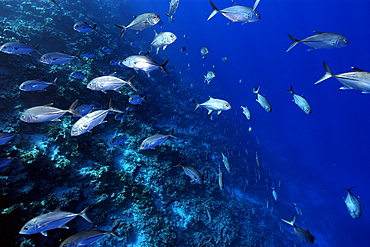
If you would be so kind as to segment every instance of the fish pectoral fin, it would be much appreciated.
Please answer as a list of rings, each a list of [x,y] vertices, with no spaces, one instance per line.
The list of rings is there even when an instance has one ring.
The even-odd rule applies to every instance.
[[[57,228],[69,229],[69,227],[63,224],[64,225],[62,225]]]
[[[344,86],[339,88],[342,90],[352,90],[353,88],[346,86]]]
[[[62,121],[58,118],[54,119],[50,121]]]
[[[208,115],[212,113],[214,111],[209,109],[208,111]]]
[[[221,115],[219,114],[223,111],[219,111],[218,110],[217,115]]]
[[[370,92],[364,91],[361,92],[364,94],[370,94]]]
[[[47,236],[47,233],[46,232],[42,232],[40,233],[44,236]]]

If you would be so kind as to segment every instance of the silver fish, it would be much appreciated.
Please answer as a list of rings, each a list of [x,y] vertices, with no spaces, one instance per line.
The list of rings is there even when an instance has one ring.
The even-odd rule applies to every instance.
[[[3,145],[9,141],[17,135],[17,134],[3,132],[1,133],[0,134],[0,145]]]
[[[278,199],[278,196],[276,191],[275,190],[273,186],[272,189],[272,194],[275,201],[279,200]]]
[[[310,47],[309,51],[319,49],[327,49],[340,48],[345,46],[349,44],[349,42],[346,37],[340,34],[334,33],[325,33],[317,31],[315,31],[317,34],[306,38],[301,40],[294,38],[292,35],[288,34],[289,37],[292,41],[293,42],[286,51],[287,52],[294,48],[298,43],[302,43]]]
[[[271,112],[272,110],[272,108],[269,102],[266,98],[266,97],[261,95],[260,93],[259,95],[259,91],[260,87],[256,88],[255,86],[253,89],[253,92],[257,94],[257,98],[256,100],[267,112]]]
[[[174,15],[179,5],[179,0],[171,0],[169,6],[169,13],[165,14],[169,17],[169,22],[172,23],[174,22]]]
[[[290,86],[290,90],[286,90],[286,92],[292,93],[293,97],[293,102],[303,110],[308,115],[312,113],[312,110],[310,105],[306,99],[302,96],[295,94],[292,86]]]
[[[28,80],[23,82],[19,87],[20,90],[23,91],[39,91],[43,90],[51,85],[53,85],[59,87],[55,84],[57,80],[57,78],[55,78],[53,82],[48,82],[37,80]]]
[[[106,122],[105,119],[108,113],[111,111],[122,113],[122,111],[113,108],[113,102],[110,98],[109,107],[107,110],[99,110],[91,112],[82,117],[76,122],[73,125],[71,131],[71,136],[78,136],[83,134],[95,127]]]
[[[9,43],[2,44],[0,47],[0,51],[4,53],[11,54],[28,54],[34,51],[38,52],[40,55],[40,53],[37,49],[38,45],[34,48],[22,43],[16,42],[7,42]]]
[[[120,224],[115,225],[110,231],[104,231],[91,229],[81,232],[80,232],[69,237],[62,242],[59,247],[73,247],[90,245],[95,243],[99,240],[110,234],[118,238],[122,238],[116,231]]]
[[[223,15],[232,22],[243,22],[241,23],[255,22],[261,19],[260,15],[256,10],[257,7],[260,1],[261,0],[256,0],[254,4],[253,8],[238,5],[236,2],[233,2],[234,6],[229,7],[221,10],[218,9],[212,1],[210,1],[210,3],[213,9],[213,11],[209,16],[207,20],[207,21],[211,19],[212,17],[218,13],[220,13]]]
[[[160,20],[160,16],[155,13],[146,13],[139,15],[133,17],[135,18],[129,25],[125,26],[115,24],[116,27],[121,28],[121,32],[120,37],[122,38],[124,34],[127,29],[131,29],[135,30],[140,31],[144,29],[148,28],[157,24]]]
[[[130,95],[129,99],[129,103],[135,105],[141,105],[142,102],[145,101],[145,96],[143,97],[138,96],[140,95]]]
[[[219,187],[222,191],[224,189],[223,176],[220,166],[219,166],[218,181]]]
[[[151,46],[152,46],[156,48],[156,53],[157,55],[159,51],[162,46],[164,51],[168,45],[173,43],[177,38],[176,35],[171,32],[163,32],[157,33],[154,29],[155,35],[155,36],[152,42],[151,41]]]
[[[354,67],[351,68],[355,70],[354,72],[348,72],[340,74],[334,75],[330,70],[326,62],[324,60],[324,63],[325,75],[315,82],[315,84],[317,84],[323,81],[332,77],[335,77],[338,81],[344,85],[344,86],[339,89],[346,90],[352,90],[350,89],[359,90],[363,92],[361,93],[370,93],[370,73]]]
[[[74,24],[73,29],[78,32],[87,33],[89,33],[93,31],[98,32],[96,29],[97,25],[98,24],[94,24],[93,26],[90,26],[88,23],[84,22],[78,22]]]
[[[285,219],[281,219],[281,220],[290,225],[294,227],[294,234],[300,238],[303,241],[307,243],[313,244],[315,240],[314,236],[310,233],[308,229],[304,230],[300,228],[295,225],[296,215],[293,215],[293,219],[290,221]]]
[[[130,86],[131,88],[137,92],[137,89],[133,86],[132,82],[133,82],[136,76],[135,75],[131,77],[128,81],[125,81],[113,75],[108,75],[110,76],[103,76],[97,77],[93,79],[88,83],[87,88],[91,90],[97,91],[101,91],[104,93],[109,90],[113,90],[119,93],[121,93],[120,88],[126,84]]]
[[[344,189],[348,191],[346,198],[343,198],[349,213],[354,220],[355,218],[355,220],[360,218],[362,214],[362,208],[360,203],[360,199],[355,197],[351,192],[352,189],[356,187],[351,187],[353,188],[346,189]]]
[[[209,51],[207,47],[203,46],[202,48],[201,46],[201,51],[202,59],[206,58],[205,57],[209,52]]]
[[[21,234],[28,235],[33,234],[40,233],[45,236],[47,236],[46,231],[58,228],[62,228],[69,229],[65,224],[74,219],[75,217],[80,216],[84,218],[88,222],[92,223],[90,219],[89,219],[86,214],[88,207],[79,213],[75,213],[62,211],[59,208],[49,213],[43,214],[33,218],[26,223],[22,228],[19,233]]]
[[[146,56],[140,55],[132,55],[121,61],[120,64],[122,64],[125,66],[131,68],[136,70],[134,71],[142,70],[146,73],[149,78],[150,76],[150,72],[158,68],[161,68],[164,73],[167,74],[167,69],[166,71],[165,67],[169,60],[167,59],[163,64],[159,64],[150,58]]]
[[[241,108],[243,112],[243,113],[249,121],[251,119],[251,115],[249,110],[246,105],[245,107],[243,106],[241,106]]]
[[[202,107],[208,110],[208,114],[210,114],[214,111],[217,111],[218,116],[222,111],[225,111],[231,109],[231,106],[227,101],[219,99],[215,99],[210,96],[209,95],[209,100],[205,102],[200,104],[198,103],[194,100],[193,101],[196,105],[194,111],[198,109],[200,107]]]
[[[168,137],[170,137],[177,138],[171,134],[174,132],[171,130],[170,134],[166,135],[160,134],[158,133],[151,136],[143,140],[143,141],[140,146],[140,150],[144,150],[153,149],[157,146],[160,145],[168,139]]]
[[[21,114],[20,119],[21,121],[29,123],[39,123],[49,121],[60,121],[59,117],[61,117],[68,112],[76,115],[81,116],[81,114],[80,114],[73,109],[75,109],[78,102],[78,100],[75,100],[68,110],[64,110],[54,107],[51,106],[51,104],[42,106],[38,106],[30,108],[26,110]]]
[[[209,84],[213,78],[214,79],[216,77],[215,72],[211,71],[208,71],[206,75],[204,75],[205,80],[204,81],[205,83],[206,81],[208,85]]]
[[[180,162],[179,165],[180,166],[182,167],[186,175],[187,175],[191,178],[191,182],[194,182],[199,184],[203,184],[203,177],[199,171],[193,167],[185,165]]]
[[[40,59],[40,62],[47,64],[53,65],[56,64],[63,64],[68,62],[79,56],[75,56],[59,52],[51,52],[49,53],[43,54]]]
[[[231,167],[229,163],[228,159],[221,151],[222,156],[222,160],[226,169],[230,174],[231,172]]]

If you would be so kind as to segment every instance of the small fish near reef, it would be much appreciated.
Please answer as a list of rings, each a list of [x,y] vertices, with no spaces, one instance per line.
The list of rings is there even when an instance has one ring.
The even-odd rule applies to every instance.
[[[69,229],[65,224],[74,219],[75,217],[80,216],[90,223],[93,222],[87,217],[86,212],[88,209],[88,207],[79,213],[75,213],[63,211],[62,212],[59,208],[51,212],[37,216],[27,222],[22,228],[19,233],[25,235],[29,235],[33,234],[40,233],[45,236],[47,236],[46,231],[58,228],[62,228]]]
[[[97,29],[96,31],[97,24],[95,24],[91,27],[90,25],[85,22],[78,22],[74,24],[73,29],[78,32],[83,33],[89,33],[94,31],[98,33]]]
[[[198,184],[203,184],[203,177],[199,171],[193,167],[182,164],[182,162],[181,162],[176,166],[181,166],[183,169],[186,175],[187,175],[191,178],[191,182],[194,182]]]
[[[291,221],[285,219],[281,219],[281,220],[290,225],[294,227],[294,234],[299,237],[302,241],[307,243],[309,244],[313,244],[315,240],[314,236],[310,233],[308,229],[304,230],[300,228],[295,225],[296,215],[293,215],[293,217]]]
[[[147,75],[149,78],[150,76],[150,72],[158,68],[161,68],[164,73],[168,75],[168,73],[165,67],[170,59],[167,59],[163,64],[159,64],[150,58],[151,57],[140,55],[132,55],[123,60],[118,65],[122,64],[127,67],[130,68],[134,69],[136,71],[140,70],[144,71]]]
[[[168,139],[168,137],[170,137],[177,138],[177,137],[172,135],[173,133],[173,128],[170,133],[167,135],[160,134],[158,133],[147,138],[143,140],[143,141],[140,146],[140,150],[144,150],[153,149],[157,146],[160,145]]]
[[[360,199],[354,196],[351,192],[352,189],[356,187],[352,187],[348,189],[344,189],[348,191],[346,198],[343,198],[346,205],[348,211],[351,217],[356,220],[360,218],[362,214],[362,208],[360,203]]]
[[[352,67],[352,69],[356,71],[350,72],[348,72],[335,75],[331,72],[326,62],[324,60],[324,63],[325,75],[315,82],[315,84],[317,84],[323,81],[332,77],[336,78],[339,82],[343,84],[344,86],[339,89],[343,90],[359,90],[366,94],[370,93],[370,73],[362,70],[358,68]]]
[[[125,81],[117,77],[116,77],[112,74],[113,75],[97,77],[93,79],[88,83],[87,88],[94,91],[100,91],[104,93],[106,93],[106,91],[111,90],[121,93],[120,88],[126,84],[130,86],[131,88],[137,92],[137,89],[133,86],[132,82],[133,82],[136,76],[135,75],[131,77],[128,81]]]
[[[19,87],[20,90],[23,91],[29,92],[30,91],[42,91],[51,85],[57,86],[58,88],[58,85],[56,85],[57,78],[55,78],[53,82],[48,82],[37,80],[28,80],[23,82]]]
[[[217,115],[218,115],[223,111],[225,111],[231,109],[231,105],[227,101],[220,99],[215,99],[210,96],[209,95],[209,100],[205,102],[200,104],[198,103],[194,100],[193,101],[196,105],[194,111],[198,109],[200,107],[202,107],[208,110],[208,115],[212,113],[213,111],[217,111]]]
[[[257,96],[257,97],[256,101],[268,112],[271,112],[272,110],[271,104],[269,102],[266,97],[260,94],[259,93],[260,87],[254,87],[253,90],[253,94],[254,92]]]
[[[51,65],[59,64],[63,64],[69,62],[75,58],[77,58],[82,59],[77,55],[75,56],[59,52],[52,52],[44,54],[43,54],[40,59],[40,62]]]
[[[141,105],[144,100],[145,102],[145,95],[144,97],[140,97],[140,96],[136,94],[134,95],[130,95],[129,100],[128,100],[130,104],[137,105]]]
[[[310,115],[312,112],[311,106],[310,105],[306,99],[302,96],[295,94],[292,86],[290,86],[290,90],[285,90],[287,91],[285,92],[292,93],[293,97],[293,102],[303,111],[307,114]]]
[[[69,76],[72,78],[77,79],[81,79],[81,80],[85,78],[86,77],[85,74],[79,71],[73,71]]]
[[[164,51],[166,49],[168,45],[172,44],[177,38],[175,34],[171,32],[163,32],[157,33],[154,29],[155,35],[155,36],[152,42],[151,41],[151,46],[155,47],[156,49],[156,53],[157,55],[159,51],[162,46]]]
[[[115,137],[111,139],[110,144],[112,146],[120,145],[120,144],[124,143],[127,139],[127,137],[122,135],[118,136],[115,136]]]
[[[256,9],[260,1],[261,0],[256,0],[253,7],[252,8],[238,5],[237,3],[233,1],[234,6],[233,6],[220,10],[215,5],[211,0],[210,3],[213,9],[213,11],[209,16],[207,20],[208,21],[209,20],[218,13],[220,13],[232,22],[243,22],[241,23],[255,22],[261,19],[261,18],[260,14],[256,11]]]
[[[25,44],[18,42],[9,42],[0,46],[0,51],[7,54],[28,54],[34,51],[35,51],[41,55],[41,53],[37,50],[38,46],[38,45],[34,48]]]
[[[334,33],[325,33],[317,31],[315,31],[317,34],[306,38],[301,40],[294,38],[292,35],[288,34],[289,37],[292,41],[293,42],[286,51],[287,53],[299,43],[303,43],[311,48],[307,51],[310,51],[318,49],[329,49],[340,48],[348,45],[349,43],[348,39],[344,36],[340,34]]]
[[[133,17],[135,18],[129,25],[125,26],[120,25],[116,24],[113,24],[117,27],[121,29],[121,32],[120,37],[122,38],[126,30],[129,29],[137,30],[138,32],[144,29],[151,27],[155,25],[160,21],[160,17],[158,14],[154,13],[146,13],[139,15]]]
[[[169,13],[166,13],[167,17],[168,15],[169,21],[170,23],[174,23],[174,16],[179,5],[179,0],[170,0],[169,9]]]

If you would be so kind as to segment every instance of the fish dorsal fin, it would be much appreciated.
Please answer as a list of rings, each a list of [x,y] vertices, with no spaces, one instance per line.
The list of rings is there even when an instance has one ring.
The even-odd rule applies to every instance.
[[[240,6],[234,1],[231,2],[236,6]]]
[[[253,6],[252,10],[253,10],[254,12],[257,7],[260,1],[261,0],[256,0]]]
[[[140,15],[134,15],[133,18],[136,18]]]
[[[158,32],[157,34],[156,30],[154,30],[155,34],[155,37],[158,36]]]
[[[318,34],[323,34],[323,32],[319,31],[313,31]]]
[[[115,74],[116,76],[117,72],[114,72],[108,75],[111,76],[116,77]]]
[[[52,106],[53,104],[54,103],[51,103],[47,104],[42,106]]]
[[[359,68],[355,67],[351,67],[351,69],[355,70],[353,71],[361,72],[365,72],[365,71]]]
[[[209,100],[213,99],[215,99],[210,96],[209,97]]]

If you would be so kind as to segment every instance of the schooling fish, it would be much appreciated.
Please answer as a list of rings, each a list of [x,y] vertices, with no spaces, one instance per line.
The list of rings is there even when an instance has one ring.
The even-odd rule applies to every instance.
[[[173,131],[173,128],[170,133],[171,134],[166,135],[160,134],[158,133],[147,138],[143,140],[143,141],[140,146],[140,150],[144,150],[153,149],[157,146],[160,145],[168,139],[168,137],[171,137],[176,138],[176,137],[172,135]]]
[[[57,64],[63,64],[68,62],[79,56],[74,56],[67,54],[59,52],[49,52],[51,53],[47,53],[41,56],[40,61],[41,62],[43,63],[52,65]]]
[[[215,72],[211,71],[208,71],[206,75],[204,75],[205,80],[204,81],[205,83],[206,81],[208,85],[209,84],[213,78],[214,79],[216,77]]]
[[[145,101],[145,96],[143,97],[138,96],[140,95],[130,95],[129,99],[129,103],[135,105],[141,105],[142,102]]]
[[[112,75],[108,75],[110,76],[103,76],[95,78],[90,81],[87,86],[88,89],[96,91],[101,91],[106,94],[106,91],[111,90],[121,93],[120,88],[126,84],[130,86],[131,88],[137,92],[137,90],[133,85],[132,83],[136,76],[135,75],[131,77],[128,81],[125,81],[119,78]]]
[[[75,217],[80,216],[84,218],[88,222],[92,223],[90,219],[89,219],[86,214],[88,207],[79,213],[75,213],[62,211],[59,208],[49,213],[43,214],[33,218],[26,223],[22,228],[19,233],[21,234],[28,235],[33,234],[40,233],[45,236],[47,236],[46,231],[58,228],[62,228],[69,229],[65,224],[74,219]]]
[[[114,146],[119,145],[123,143],[128,139],[125,136],[121,135],[119,136],[115,136],[115,137],[111,139],[110,144],[112,146]]]
[[[268,112],[271,112],[272,110],[272,108],[269,102],[266,98],[266,97],[260,94],[259,95],[259,91],[260,87],[254,87],[253,90],[254,93],[256,93],[257,97],[256,101]]]
[[[198,103],[194,100],[193,101],[196,105],[194,111],[198,109],[200,107],[202,107],[208,110],[208,114],[210,114],[214,111],[217,111],[218,116],[222,111],[225,111],[231,109],[231,106],[227,101],[219,99],[215,99],[210,96],[209,95],[209,100],[205,102],[200,104]]]
[[[73,29],[78,32],[87,33],[89,33],[93,31],[98,32],[96,29],[97,25],[96,23],[93,27],[92,25],[92,27],[85,22],[78,22],[74,24]]]
[[[293,42],[286,51],[287,52],[289,51],[299,43],[302,43],[310,47],[309,51],[319,49],[327,49],[340,48],[345,46],[349,44],[349,43],[346,37],[340,34],[334,33],[325,33],[317,31],[315,31],[317,34],[306,38],[301,40],[294,38],[292,35],[288,34],[289,37],[292,41]]]
[[[310,244],[313,244],[315,240],[314,236],[310,233],[308,229],[306,230],[304,230],[300,228],[295,225],[296,215],[293,215],[293,219],[290,221],[285,219],[281,219],[281,220],[290,225],[294,227],[294,234],[300,238],[303,241]]]
[[[237,3],[233,2],[234,6],[229,7],[221,10],[218,9],[212,1],[210,1],[210,3],[213,9],[213,11],[209,16],[207,20],[207,21],[211,19],[212,17],[218,13],[220,13],[223,15],[232,22],[240,22],[245,23],[259,21],[257,20],[261,19],[260,15],[256,10],[257,7],[260,1],[261,0],[256,0],[254,4],[253,8],[238,5]]]
[[[177,38],[176,35],[171,32],[163,32],[157,33],[154,29],[155,35],[155,36],[152,42],[151,41],[151,46],[152,46],[156,48],[156,53],[157,55],[159,51],[162,46],[164,51],[168,45],[173,43]]]
[[[230,174],[231,172],[231,167],[229,163],[228,159],[221,151],[222,156],[222,160],[226,169]]]
[[[370,73],[354,67],[351,68],[355,70],[354,72],[348,72],[340,74],[334,75],[330,70],[326,62],[324,60],[324,63],[325,75],[315,82],[315,84],[317,84],[323,81],[332,77],[335,77],[338,81],[344,85],[344,86],[339,89],[346,90],[352,90],[350,89],[359,90],[363,92],[361,93],[370,93]]]
[[[120,64],[122,64],[127,67],[130,68],[134,69],[135,71],[142,70],[146,73],[149,78],[150,76],[150,72],[158,68],[161,68],[164,73],[167,74],[168,73],[165,67],[167,64],[169,60],[167,59],[163,64],[159,64],[153,60],[149,57],[141,55],[132,55],[121,61]]]
[[[203,177],[199,171],[193,167],[182,164],[182,162],[181,162],[177,165],[182,167],[186,175],[187,175],[191,178],[191,182],[195,182],[199,184],[203,184]]]
[[[246,105],[245,107],[243,106],[241,106],[241,108],[243,112],[243,113],[249,121],[251,119],[251,115],[249,110]]]
[[[202,48],[201,46],[201,51],[202,59],[204,59],[209,52],[208,48],[204,46]]]
[[[169,6],[169,13],[165,14],[169,17],[169,22],[172,23],[174,23],[174,15],[179,5],[179,0],[171,0]]]
[[[69,76],[76,79],[84,79],[86,77],[85,74],[79,71],[73,71]]]
[[[37,80],[32,80],[24,81],[19,87],[20,90],[23,91],[41,91],[50,86],[51,85],[53,85],[59,87],[55,84],[57,80],[57,78],[55,78],[53,82],[48,82]]]
[[[9,42],[0,46],[0,51],[4,53],[11,54],[28,54],[34,51],[39,52],[37,53],[41,54],[37,49],[38,45],[34,48],[22,43],[16,42]]]
[[[148,28],[157,24],[160,20],[160,16],[155,13],[146,13],[133,17],[135,18],[129,25],[125,26],[114,24],[116,27],[121,28],[121,32],[120,37],[122,38],[124,34],[127,29],[131,29],[135,30],[140,31],[144,29]]]
[[[90,58],[94,58],[95,57],[95,53],[92,51],[85,51],[87,52],[83,52],[79,55],[82,57]]]
[[[73,247],[90,245],[95,243],[106,236],[110,234],[118,238],[122,238],[116,231],[120,224],[118,223],[117,225],[113,227],[110,231],[104,231],[91,229],[81,232],[80,232],[69,237],[62,242],[59,247]]]
[[[344,189],[348,191],[346,198],[343,198],[349,213],[353,219],[358,219],[361,217],[362,213],[362,208],[360,203],[360,199],[355,197],[351,192],[352,189],[356,187],[352,187],[348,189]]]
[[[287,90],[285,91],[293,94],[293,102],[303,110],[308,115],[312,113],[312,110],[310,105],[306,99],[302,96],[295,94],[292,86],[290,86],[290,90]]]

